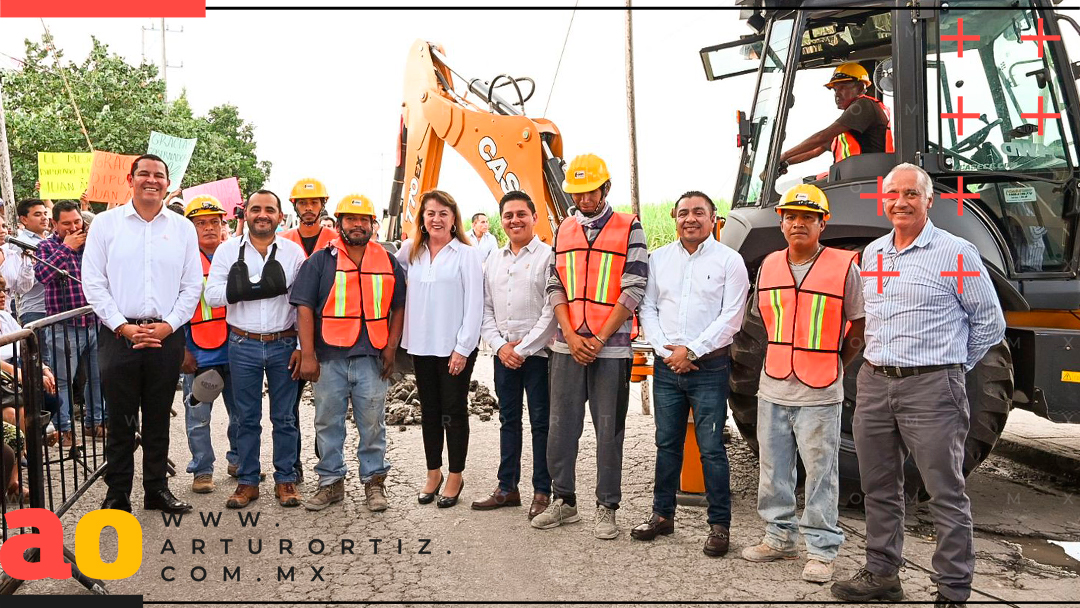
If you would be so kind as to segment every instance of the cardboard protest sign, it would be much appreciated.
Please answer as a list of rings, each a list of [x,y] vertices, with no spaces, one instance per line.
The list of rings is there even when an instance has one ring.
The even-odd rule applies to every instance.
[[[176,137],[155,131],[151,131],[147,152],[161,157],[166,163],[169,169],[170,177],[170,191],[180,188],[196,146],[197,138],[188,139]]]
[[[131,197],[131,189],[127,181],[127,177],[130,173],[132,164],[138,156],[134,155],[124,155],[94,150],[90,175],[88,200],[95,202],[105,202],[113,205],[126,203]]]
[[[223,206],[226,212],[226,218],[234,218],[234,210],[237,205],[242,205],[242,197],[237,177],[228,178],[191,187],[183,190],[183,199],[188,203],[196,196],[202,194],[213,195]]]
[[[40,197],[44,199],[79,199],[87,188],[90,178],[92,159],[92,153],[70,153],[38,152],[38,180],[40,184]]]

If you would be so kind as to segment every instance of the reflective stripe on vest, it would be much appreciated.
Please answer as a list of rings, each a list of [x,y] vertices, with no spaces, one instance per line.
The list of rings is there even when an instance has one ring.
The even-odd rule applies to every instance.
[[[772,253],[763,261],[758,282],[758,307],[768,334],[764,371],[769,377],[782,380],[794,375],[804,385],[814,388],[824,388],[836,381],[839,373],[839,354],[845,330],[843,315],[843,299],[850,266],[857,257],[856,252],[825,247],[812,265],[798,288],[787,260],[787,249]]]
[[[200,348],[207,350],[213,350],[222,346],[227,341],[228,331],[226,320],[226,307],[211,308],[205,300],[205,286],[211,263],[210,259],[200,251],[200,257],[202,262],[203,282],[203,291],[200,295],[199,305],[196,309],[190,322],[190,328],[193,342]]]
[[[313,253],[326,247],[338,236],[336,230],[324,227],[322,227],[315,246],[312,252]],[[299,233],[299,228],[295,228],[290,230],[282,232],[281,236],[301,246],[305,253],[305,257],[309,257]]]
[[[831,144],[831,149],[834,155],[834,162],[838,162],[848,157],[857,155],[862,153],[861,145],[852,131],[845,131],[834,138]],[[891,125],[891,116],[887,107],[878,99],[862,94],[860,98],[865,98],[875,103],[882,111],[886,119],[885,132],[885,153],[895,153]]]
[[[388,323],[390,307],[396,280],[389,255],[381,245],[374,241],[369,241],[359,269],[338,239],[333,239],[330,245],[336,248],[336,266],[333,285],[321,312],[322,324],[322,337],[325,343],[331,346],[351,348],[359,340],[362,322],[366,328],[369,340],[374,348],[383,349],[388,341]]]
[[[621,281],[627,253],[629,236],[634,215],[614,212],[591,244],[587,240],[583,227],[572,217],[565,219],[560,226],[556,238],[556,270],[567,294],[571,323],[577,332],[583,330],[593,335],[603,326],[621,294]]]

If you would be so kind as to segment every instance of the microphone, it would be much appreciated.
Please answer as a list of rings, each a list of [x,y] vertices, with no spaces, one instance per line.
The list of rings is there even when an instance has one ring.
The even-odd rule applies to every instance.
[[[25,242],[18,239],[13,236],[8,235],[6,239],[6,242],[27,251],[37,252],[38,248],[36,245]]]

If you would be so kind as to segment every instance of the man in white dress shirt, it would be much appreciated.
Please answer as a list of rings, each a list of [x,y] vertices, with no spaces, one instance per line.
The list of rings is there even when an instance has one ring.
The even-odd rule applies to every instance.
[[[275,495],[282,507],[300,506],[300,496],[295,487],[299,428],[294,411],[299,375],[300,353],[298,349],[295,308],[289,303],[289,291],[305,258],[303,247],[275,233],[284,216],[279,197],[269,190],[260,190],[250,196],[245,207],[246,235],[224,242],[214,255],[205,290],[205,299],[210,306],[227,306],[226,320],[230,328],[228,352],[236,415],[238,419],[237,446],[239,460],[237,489],[226,501],[227,508],[243,508],[259,497],[262,394],[264,374],[268,385],[272,425]]]
[[[136,423],[141,412],[143,465],[144,508],[175,512],[190,512],[191,506],[174,498],[166,481],[171,406],[179,377],[185,342],[184,333],[176,331],[192,317],[203,287],[197,239],[193,224],[164,208],[163,199],[169,186],[168,167],[160,157],[144,154],[134,161],[128,181],[133,190],[132,202],[99,214],[86,240],[82,265],[84,295],[102,322],[98,343],[100,375],[108,414],[106,456],[109,463],[104,478],[109,489],[101,508],[131,511],[129,498],[133,479]]]
[[[648,280],[639,315],[645,336],[655,350],[654,387],[657,454],[652,515],[630,532],[633,538],[646,541],[674,532],[674,519],[688,415],[692,410],[697,443],[700,451],[708,504],[707,519],[711,529],[702,551],[714,558],[727,553],[731,511],[728,459],[721,434],[727,417],[726,404],[730,366],[730,345],[739,328],[749,286],[746,268],[741,256],[712,236],[716,221],[716,210],[713,201],[701,191],[689,191],[679,198],[673,211],[679,239],[651,253]]]
[[[471,504],[476,511],[521,505],[518,487],[521,471],[523,397],[527,394],[533,453],[533,497],[529,512],[529,520],[545,510],[550,502],[551,480],[546,461],[549,411],[548,344],[555,332],[554,315],[546,297],[547,270],[552,261],[552,249],[535,235],[536,209],[530,197],[522,191],[510,191],[500,201],[500,218],[510,242],[489,257],[485,270],[484,307],[481,335],[496,353],[494,364],[495,391],[499,400],[501,454],[497,488],[489,497]]]
[[[467,234],[469,239],[477,249],[480,255],[482,263],[486,263],[487,259],[492,252],[498,249],[498,243],[496,238],[490,232],[489,220],[486,214],[481,212],[473,215],[471,219],[471,228]]]

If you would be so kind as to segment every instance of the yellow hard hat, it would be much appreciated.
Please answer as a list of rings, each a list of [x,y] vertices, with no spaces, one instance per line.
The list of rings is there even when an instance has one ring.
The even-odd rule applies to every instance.
[[[824,85],[831,90],[837,83],[860,81],[864,83],[868,86],[872,84],[867,71],[863,66],[856,62],[850,62],[839,65],[833,73],[829,82]]]
[[[787,190],[782,197],[781,202],[777,207],[777,213],[782,215],[784,210],[802,210],[820,213],[823,215],[823,220],[828,220],[830,216],[828,199],[821,189],[811,184],[799,184]]]
[[[184,214],[186,218],[191,219],[198,216],[215,215],[226,215],[226,211],[217,198],[208,194],[203,194],[196,196],[187,203]]]
[[[303,178],[294,185],[291,191],[289,201],[294,202],[299,199],[316,199],[314,198],[328,199],[328,195],[325,187],[321,181],[313,178]]]
[[[584,154],[574,158],[568,166],[562,186],[565,193],[579,193],[590,192],[599,188],[610,179],[610,175],[603,159],[593,154]]]
[[[368,215],[377,218],[374,206],[369,198],[363,195],[354,193],[346,196],[338,203],[334,213],[335,217],[339,218],[343,214],[347,214]]]

